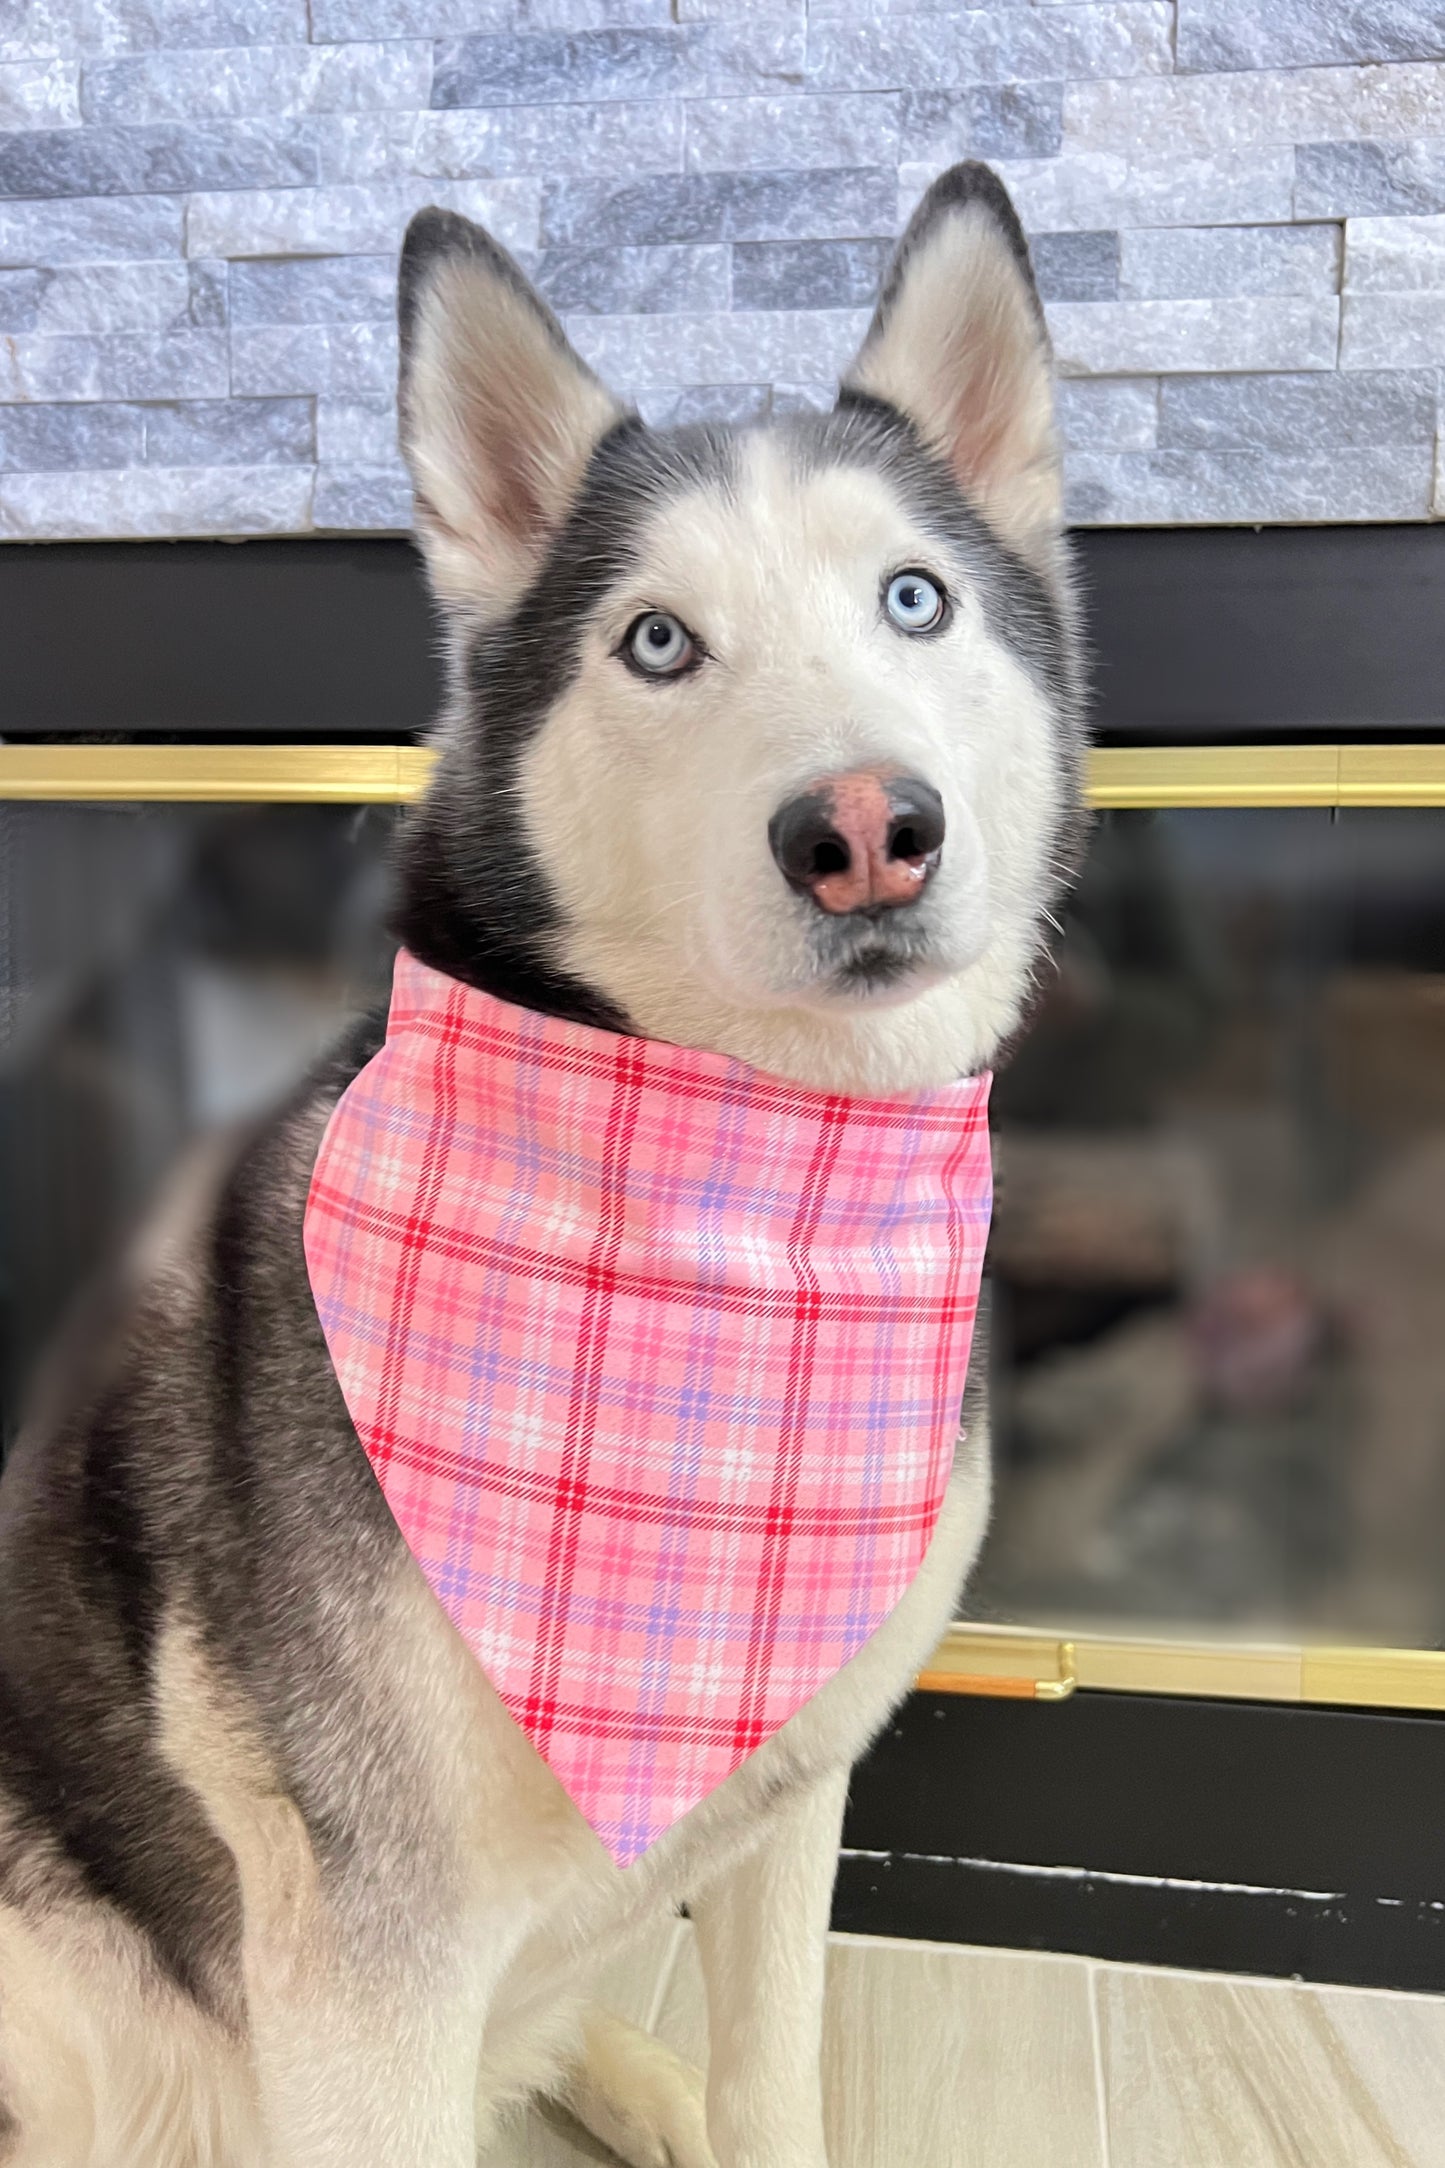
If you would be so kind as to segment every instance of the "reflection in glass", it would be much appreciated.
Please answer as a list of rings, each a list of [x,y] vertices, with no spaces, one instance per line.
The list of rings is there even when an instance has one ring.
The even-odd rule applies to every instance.
[[[1445,1643],[1445,813],[1208,811],[1113,814],[1103,819],[1033,1026],[995,1088],[1002,1178],[992,1257],[997,1515],[968,1607],[982,1618]],[[246,1119],[284,1092],[353,1006],[385,997],[385,809],[0,805],[0,1413],[11,1436],[37,1356],[76,1289],[114,1256],[190,1139]]]
[[[38,1357],[76,1296],[111,1268],[188,1145],[205,1133],[252,1118],[283,1095],[358,1005],[384,997],[389,955],[383,936],[385,838],[396,816],[392,809],[0,804],[0,1436],[12,1441]]]
[[[1331,1634],[1433,1645],[1445,1636],[1445,821],[1436,812],[1117,812],[1102,821],[1035,1025],[996,1089],[1001,1192],[993,1248],[997,1514],[970,1607],[977,1615]]]

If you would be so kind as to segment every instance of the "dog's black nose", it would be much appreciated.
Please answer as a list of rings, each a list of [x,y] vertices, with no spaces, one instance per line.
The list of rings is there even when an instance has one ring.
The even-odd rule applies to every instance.
[[[894,908],[914,902],[938,866],[947,823],[939,792],[921,778],[856,771],[828,778],[783,805],[769,822],[769,842],[775,860],[790,885],[813,898],[820,908],[836,915],[871,908]]]

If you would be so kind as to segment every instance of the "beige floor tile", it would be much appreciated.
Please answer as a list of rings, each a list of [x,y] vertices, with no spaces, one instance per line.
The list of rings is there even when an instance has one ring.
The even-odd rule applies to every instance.
[[[1441,2168],[1445,2161],[1445,1998],[1362,1993],[1341,1989],[1314,1990],[1323,2017],[1349,2066],[1382,2104],[1389,2127],[1411,2168]]]
[[[830,1953],[828,2021],[824,2068],[832,2168],[1102,2168],[1087,1969],[1080,1961],[836,1937]],[[674,1968],[657,2029],[679,2052],[700,2063],[705,2060],[705,2007],[699,1967],[689,1942]]]
[[[1095,1975],[1112,2168],[1445,2168],[1445,2002],[1100,1967]]]
[[[1445,2168],[1445,1998],[1408,1997],[1098,1966],[1093,1972],[1109,2124],[1108,2168]],[[833,2168],[1104,2168],[1089,2001],[1089,1967],[1070,1959],[836,1937],[831,1952],[825,2069]],[[652,2022],[680,2053],[705,2061],[705,2006],[690,1930],[679,1926],[612,1968],[602,1998],[637,2022]],[[597,2168],[612,2158],[558,2115],[532,2112],[490,2152],[479,2168]]]
[[[617,2168],[616,2158],[558,2111],[544,2107],[531,2109],[519,2122],[509,2126],[480,2158],[477,2168]]]

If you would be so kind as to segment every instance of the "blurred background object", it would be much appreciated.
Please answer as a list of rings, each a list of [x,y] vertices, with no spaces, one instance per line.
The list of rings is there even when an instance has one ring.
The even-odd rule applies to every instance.
[[[390,809],[0,804],[0,1412],[8,1445],[39,1355],[76,1294],[112,1265],[190,1142],[269,1110],[331,1040],[348,1012],[386,994],[389,949],[383,935],[386,836],[396,815]]]
[[[1002,1181],[993,1247],[999,1513],[970,1607],[980,1615],[1128,1623],[1213,1621],[1263,1636],[1326,1632],[1433,1645],[1445,1638],[1445,912],[1438,817],[1428,811],[1212,811],[1105,815],[1033,1030],[996,1087]]]
[[[968,1608],[980,1617],[1445,1643],[1445,909],[1437,816],[1427,811],[1208,811],[1104,815],[1031,1032],[996,1087],[1001,1185],[991,1256],[997,1514]],[[113,1257],[189,1141],[274,1104],[355,1006],[384,998],[387,809],[16,805],[0,808],[0,1101],[5,1429],[12,1434],[36,1358],[73,1292]]]

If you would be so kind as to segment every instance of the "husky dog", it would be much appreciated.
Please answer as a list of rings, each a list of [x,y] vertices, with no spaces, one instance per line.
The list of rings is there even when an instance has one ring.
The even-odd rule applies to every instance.
[[[987,1518],[987,1446],[976,1392],[926,1562],[882,1628],[821,1692],[631,1867],[618,1869],[517,1727],[437,1603],[387,1511],[341,1401],[306,1278],[301,1229],[311,1167],[337,1096],[380,1041],[368,1025],[158,1231],[65,1403],[38,1413],[0,1492],[0,2161],[31,2168],[470,2168],[510,2103],[548,2091],[633,2168],[826,2168],[818,2067],[825,1933],[848,1772],[947,1623]],[[434,782],[403,835],[396,930],[421,961],[521,1006],[725,1054],[821,1089],[877,1095],[940,1085],[990,1064],[1021,1021],[1050,909],[1080,847],[1079,695],[1044,327],[1017,218],[988,170],[961,165],[932,187],[911,222],[834,412],[750,428],[650,431],[596,380],[511,260],[478,228],[434,210],[413,221],[401,266],[402,412],[422,544],[451,632],[450,688]],[[683,1901],[695,1919],[714,2031],[707,2087],[657,2044],[589,2003],[589,1970]]]

